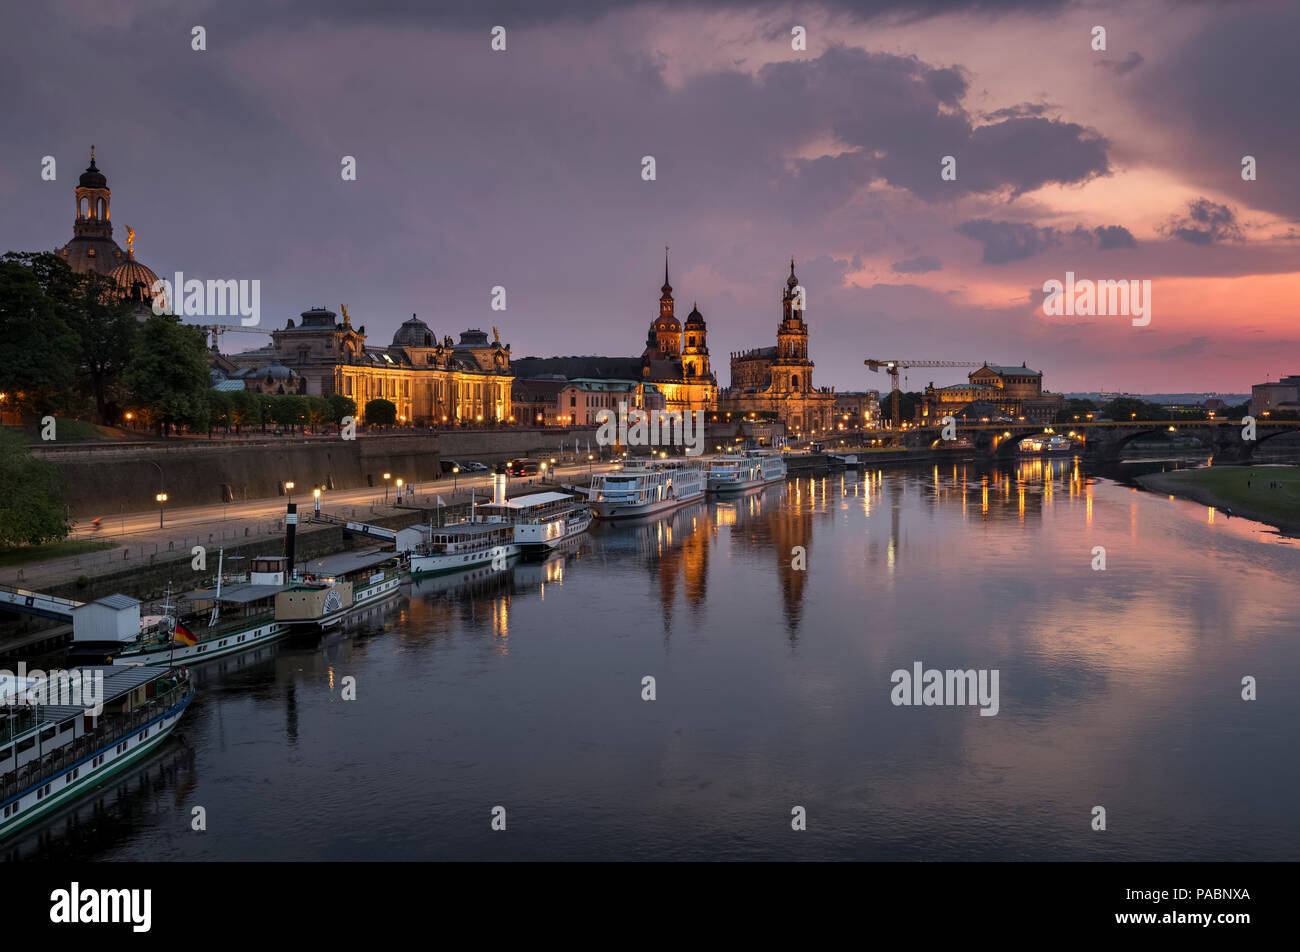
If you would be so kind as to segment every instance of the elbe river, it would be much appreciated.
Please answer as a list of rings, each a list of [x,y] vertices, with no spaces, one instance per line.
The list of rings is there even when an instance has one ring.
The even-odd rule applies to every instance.
[[[1069,458],[981,467],[974,463],[805,477],[733,500],[703,502],[638,526],[597,526],[572,549],[547,561],[415,582],[345,632],[290,642],[194,670],[199,694],[160,753],[48,821],[4,844],[3,856],[98,860],[757,859],[1014,860],[1285,860],[1300,856],[1300,641],[1295,604],[1300,545],[1260,525],[1135,489]],[[893,672],[925,668],[997,672],[997,715],[981,716],[979,704],[897,705]],[[206,831],[191,830],[194,807],[204,807]],[[1255,678],[1257,700],[1242,699],[1245,677]],[[493,830],[493,808],[504,807],[505,830]],[[799,806],[807,829],[791,829]]]

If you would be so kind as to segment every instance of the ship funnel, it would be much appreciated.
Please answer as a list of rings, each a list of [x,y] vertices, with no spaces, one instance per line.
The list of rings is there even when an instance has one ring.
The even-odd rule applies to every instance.
[[[289,577],[292,577],[295,561],[295,553],[297,513],[297,503],[288,503],[288,507],[285,522],[285,554],[287,558],[287,569]],[[290,581],[286,577],[286,582]]]
[[[499,471],[494,473],[493,478],[493,492],[492,505],[503,505],[506,501],[507,474]]]

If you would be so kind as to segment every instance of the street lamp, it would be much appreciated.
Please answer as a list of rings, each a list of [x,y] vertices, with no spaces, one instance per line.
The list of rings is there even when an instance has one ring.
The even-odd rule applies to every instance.
[[[399,477],[396,481],[397,493],[397,502],[400,506],[403,500],[403,480]]]
[[[313,489],[314,505],[314,515],[319,517],[321,512],[320,503],[321,491],[318,487]]]
[[[454,483],[453,487],[453,491],[456,491],[458,484],[458,475],[460,471],[459,466],[453,466]]]
[[[160,521],[159,523],[160,529],[163,528],[163,518],[165,503],[167,500],[167,494],[163,493],[157,493],[155,498],[160,507]]]
[[[389,489],[388,482],[391,478],[391,474],[387,472],[383,473],[383,478],[385,482],[385,505],[388,501],[388,495]]]
[[[288,481],[284,483],[284,488],[288,497],[288,502],[292,504],[292,491],[296,484],[292,481]]]

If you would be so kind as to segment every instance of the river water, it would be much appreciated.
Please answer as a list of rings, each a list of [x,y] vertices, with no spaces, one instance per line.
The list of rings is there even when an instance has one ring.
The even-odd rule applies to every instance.
[[[543,563],[417,583],[349,631],[195,669],[200,692],[165,750],[55,819],[5,844],[2,856],[109,860],[620,859],[1294,859],[1300,855],[1300,649],[1295,602],[1300,546],[1259,525],[1134,489],[1066,458],[980,469],[977,464],[806,477],[732,501],[700,503],[639,527],[597,527],[571,551]],[[982,717],[976,705],[893,705],[891,673],[922,667],[998,672],[998,714]],[[1242,678],[1256,678],[1257,701],[1242,700]],[[204,808],[206,831],[190,829],[196,806]],[[794,808],[804,808],[807,830],[792,830]],[[504,807],[506,830],[491,829],[496,806]],[[655,700],[643,700],[644,677],[654,677]],[[343,700],[344,679],[355,679],[356,700]],[[1093,830],[1096,806],[1104,807],[1106,830]]]

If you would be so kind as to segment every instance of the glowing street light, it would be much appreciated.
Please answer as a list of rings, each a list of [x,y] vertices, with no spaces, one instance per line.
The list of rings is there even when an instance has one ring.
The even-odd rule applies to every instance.
[[[403,480],[399,477],[396,481],[397,493],[397,502],[400,506],[403,500]]]
[[[321,491],[318,487],[313,489],[314,505],[314,512],[315,516],[319,516],[321,511],[320,504]]]
[[[160,510],[160,521],[159,523],[160,529],[163,528],[163,520],[165,504],[168,498],[167,493],[159,493],[155,495],[156,502],[159,504]]]
[[[288,502],[292,503],[292,491],[296,484],[292,481],[288,481],[283,484],[288,497]]]
[[[388,501],[388,495],[389,489],[388,482],[391,478],[391,474],[388,472],[383,473],[383,478],[385,482],[385,505]]]

